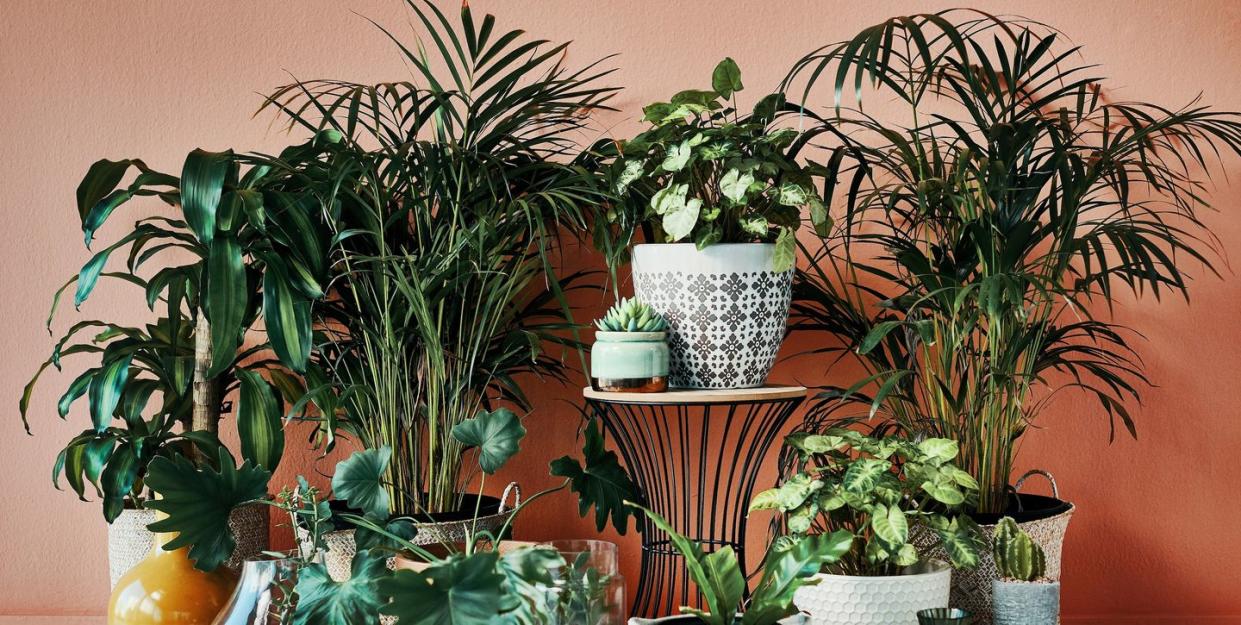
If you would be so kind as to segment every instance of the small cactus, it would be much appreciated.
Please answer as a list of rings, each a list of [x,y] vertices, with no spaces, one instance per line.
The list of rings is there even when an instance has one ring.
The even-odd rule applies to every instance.
[[[1045,554],[1041,547],[1033,541],[1029,535],[1021,529],[1011,517],[1004,517],[997,525],[994,534],[994,557],[1000,575],[1007,579],[1022,581],[1034,581],[1044,577],[1046,570]]]
[[[661,332],[667,330],[667,322],[661,315],[636,298],[622,299],[609,309],[605,316],[595,322],[596,326],[600,331],[616,332]]]

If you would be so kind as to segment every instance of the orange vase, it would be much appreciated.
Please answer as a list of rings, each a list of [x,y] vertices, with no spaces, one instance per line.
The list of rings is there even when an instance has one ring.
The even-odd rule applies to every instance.
[[[210,625],[229,598],[236,583],[235,575],[222,566],[211,574],[195,569],[188,555],[188,547],[169,552],[162,548],[173,535],[161,534],[156,536],[155,546],[150,554],[121,577],[114,588],[108,606],[108,625]]]

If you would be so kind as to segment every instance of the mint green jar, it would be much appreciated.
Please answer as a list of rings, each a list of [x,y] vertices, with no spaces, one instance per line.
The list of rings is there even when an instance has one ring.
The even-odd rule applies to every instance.
[[[590,376],[592,385],[596,390],[618,392],[662,392],[666,390],[669,362],[669,351],[666,341],[666,332],[619,332],[597,331],[595,342],[591,350]]]

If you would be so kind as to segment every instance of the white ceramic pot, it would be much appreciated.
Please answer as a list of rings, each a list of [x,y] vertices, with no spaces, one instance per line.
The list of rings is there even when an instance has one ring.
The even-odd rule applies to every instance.
[[[110,587],[114,586],[125,573],[149,554],[155,543],[155,535],[145,527],[157,520],[155,511],[146,509],[130,509],[126,508],[108,527],[108,546]],[[259,555],[268,545],[268,505],[254,504],[233,510],[229,522],[236,544],[233,554],[224,565],[237,570],[246,559]]]
[[[820,574],[815,577],[818,581],[816,585],[800,587],[794,594],[794,604],[808,614],[812,625],[918,625],[916,614],[921,609],[948,607],[952,572],[950,567],[942,561],[929,561],[910,568],[909,574],[892,576],[872,577]]]
[[[775,245],[763,243],[716,244],[699,251],[693,243],[680,244],[645,244],[634,247],[632,273],[636,296],[662,314],[669,323],[670,374],[669,383],[671,387],[725,389],[759,387],[765,383],[786,332],[792,285],[793,269],[777,273],[772,270]]]

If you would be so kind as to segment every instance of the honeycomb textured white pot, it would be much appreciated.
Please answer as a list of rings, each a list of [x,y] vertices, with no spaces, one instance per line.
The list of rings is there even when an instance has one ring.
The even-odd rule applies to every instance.
[[[795,592],[794,602],[797,607],[808,614],[812,625],[917,625],[917,610],[948,607],[951,577],[951,569],[940,561],[928,565],[932,570],[926,573],[883,577],[867,577],[820,574],[815,578],[819,580],[817,585],[802,587]]]

